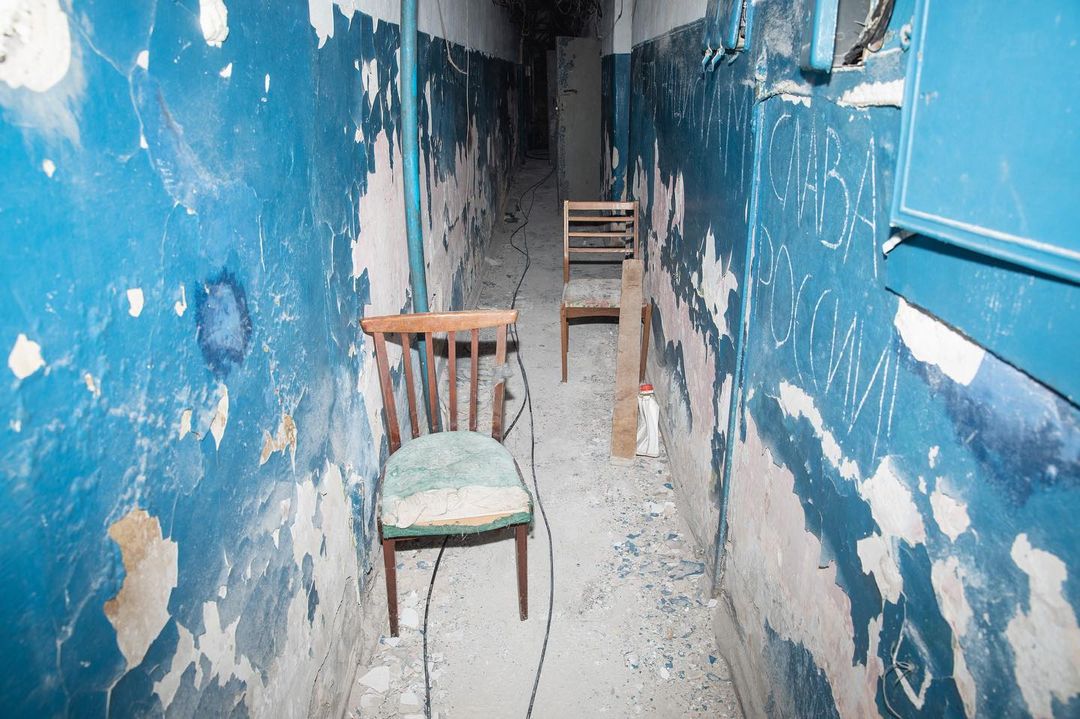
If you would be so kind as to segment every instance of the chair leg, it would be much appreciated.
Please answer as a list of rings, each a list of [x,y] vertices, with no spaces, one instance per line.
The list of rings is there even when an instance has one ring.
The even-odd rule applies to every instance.
[[[383,538],[382,542],[388,605],[390,631],[391,637],[397,637],[399,633],[398,620],[398,607],[396,581],[395,540]]]
[[[652,306],[650,301],[643,308],[643,327],[641,343],[641,352],[639,378],[639,382],[644,382],[651,329],[651,324]]]
[[[567,383],[567,364],[568,342],[568,324],[565,307],[560,307],[561,336],[561,351],[562,373],[562,382]]]
[[[520,620],[525,621],[528,615],[527,565],[527,524],[518,524],[515,529],[517,576]]]

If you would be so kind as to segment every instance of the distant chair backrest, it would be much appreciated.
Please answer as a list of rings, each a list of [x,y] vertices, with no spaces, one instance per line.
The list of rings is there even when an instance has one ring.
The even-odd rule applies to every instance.
[[[638,226],[638,201],[620,202],[586,202],[564,201],[564,211],[563,236],[564,240],[563,269],[564,285],[569,281],[571,254],[577,254],[630,256],[636,259],[639,255]]]
[[[433,340],[436,335],[446,334],[448,350],[448,430],[454,431],[458,429],[457,392],[457,332],[469,333],[471,364],[469,401],[469,431],[476,431],[479,382],[479,351],[480,329],[496,328],[495,369],[505,364],[508,326],[517,322],[518,310],[506,309],[393,315],[365,318],[360,321],[362,329],[373,336],[391,455],[401,446],[401,438],[386,348],[386,334],[399,334],[404,356],[404,374],[407,391],[411,436],[416,438],[420,434],[411,350],[411,335],[423,335],[426,349],[428,384],[428,411],[433,431],[443,429],[440,415]],[[492,411],[491,436],[501,442],[502,434],[505,381],[496,370]]]

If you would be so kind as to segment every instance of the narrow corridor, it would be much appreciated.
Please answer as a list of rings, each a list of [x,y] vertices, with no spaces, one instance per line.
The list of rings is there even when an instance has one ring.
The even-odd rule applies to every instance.
[[[616,466],[608,460],[617,325],[613,322],[577,323],[571,327],[569,383],[559,383],[558,302],[561,290],[561,217],[551,175],[535,190],[535,205],[528,194],[520,201],[525,213],[532,209],[525,232],[532,262],[517,299],[522,356],[532,390],[536,425],[536,472],[555,543],[555,604],[548,650],[533,715],[540,718],[584,716],[739,717],[738,704],[711,629],[711,606],[702,555],[680,524],[667,460],[641,457],[631,466]],[[512,542],[507,539],[448,543],[432,592],[428,636],[432,682],[432,717],[525,716],[545,628],[549,572],[545,529],[538,517],[529,540],[529,620],[517,621]],[[397,550],[403,627],[399,639],[382,636],[371,662],[360,668],[350,707],[352,717],[391,717],[423,713],[422,628],[425,599],[439,545],[431,540],[418,549]],[[516,175],[507,207],[519,221],[498,224],[487,257],[479,307],[508,307],[525,263],[508,239],[524,217],[513,204],[531,186],[548,175],[548,163],[530,159]],[[529,482],[530,437],[527,411],[506,441]],[[506,415],[513,418],[522,403],[524,389],[511,344]],[[512,243],[525,248],[521,231]],[[382,599],[382,579],[373,596]]]

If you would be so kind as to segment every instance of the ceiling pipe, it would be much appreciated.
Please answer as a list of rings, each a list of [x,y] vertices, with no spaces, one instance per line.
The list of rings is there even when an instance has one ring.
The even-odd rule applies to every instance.
[[[421,221],[417,79],[418,0],[401,0],[401,47],[400,86],[399,90],[401,106],[405,214],[413,312],[429,312],[429,298],[426,279],[426,268]],[[419,344],[419,355],[424,396],[430,396],[429,372],[425,342],[422,337]],[[439,423],[437,417],[428,417],[429,427],[433,432]]]

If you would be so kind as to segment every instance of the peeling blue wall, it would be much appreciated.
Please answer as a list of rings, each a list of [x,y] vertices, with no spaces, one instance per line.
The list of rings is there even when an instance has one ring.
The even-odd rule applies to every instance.
[[[0,82],[0,234],[7,250],[0,283],[0,344],[11,354],[0,394],[5,413],[0,431],[2,565],[3,697],[7,716],[102,716],[341,715],[366,625],[384,610],[362,607],[371,561],[375,483],[386,450],[371,350],[357,326],[363,313],[408,310],[399,174],[398,27],[333,10],[333,36],[320,48],[305,5],[229,1],[227,37],[220,48],[204,42],[196,0],[125,8],[99,2],[59,5],[71,43],[70,65],[60,81],[42,93]],[[421,143],[433,308],[461,307],[476,290],[484,250],[518,152],[520,68],[516,64],[420,35]],[[448,51],[469,77],[450,67]]]
[[[724,471],[730,471],[730,526],[717,615],[718,634],[750,713],[784,716],[904,716],[1076,716],[1080,709],[1080,525],[1072,519],[1080,509],[1080,408],[886,289],[888,220],[901,114],[886,85],[904,76],[899,31],[912,17],[912,4],[899,1],[884,48],[861,67],[810,77],[797,69],[805,5],[799,0],[747,2],[749,45],[704,74],[700,66],[703,21],[636,44],[633,50],[629,188],[646,213],[648,291],[654,306],[654,343],[648,371],[660,398],[666,435],[691,438],[668,446],[685,515],[702,545],[714,547]],[[1021,319],[1003,311],[993,331],[1007,335]],[[1008,304],[1008,293],[991,287],[988,303]]]

